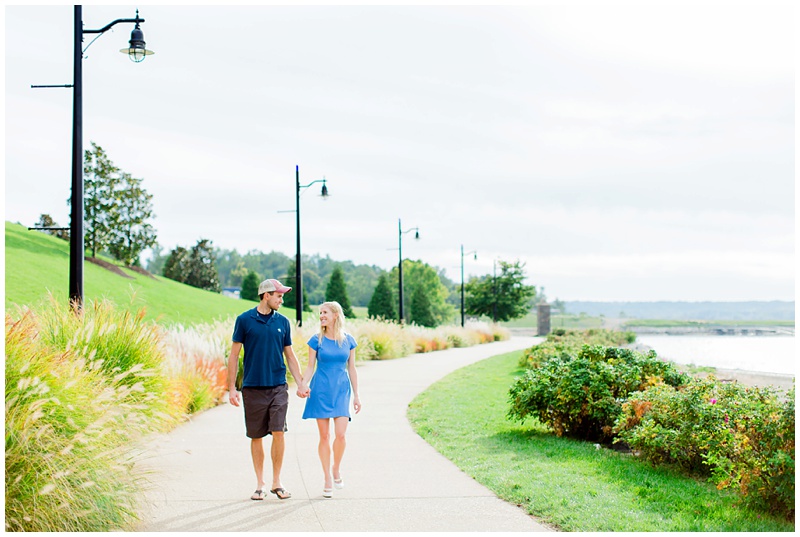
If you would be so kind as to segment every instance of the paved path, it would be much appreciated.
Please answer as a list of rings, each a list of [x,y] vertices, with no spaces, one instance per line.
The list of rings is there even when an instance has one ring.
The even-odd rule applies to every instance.
[[[152,440],[145,465],[152,470],[153,488],[146,495],[146,510],[138,531],[549,531],[518,507],[501,500],[438,453],[414,432],[406,417],[406,408],[415,395],[450,372],[488,357],[530,346],[540,340],[530,337],[514,337],[508,341],[418,355],[388,361],[360,363],[358,369],[363,410],[349,424],[342,474],[346,487],[335,491],[332,499],[322,498],[322,474],[317,453],[317,432],[314,420],[301,420],[304,403],[291,392],[282,482],[294,497],[280,502],[273,494],[262,502],[248,499],[256,484],[241,409],[225,404],[196,416],[192,421]],[[264,474],[271,475],[269,462]]]

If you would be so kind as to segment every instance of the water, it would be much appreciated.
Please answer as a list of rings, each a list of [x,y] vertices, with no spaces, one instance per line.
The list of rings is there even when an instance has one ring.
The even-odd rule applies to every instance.
[[[707,366],[724,369],[738,369],[748,371],[795,375],[795,351],[794,336],[682,336],[637,334],[636,342],[654,349],[660,357],[682,364],[692,364],[698,366]]]

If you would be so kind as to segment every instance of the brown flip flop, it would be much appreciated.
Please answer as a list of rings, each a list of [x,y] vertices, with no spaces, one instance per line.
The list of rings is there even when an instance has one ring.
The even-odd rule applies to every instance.
[[[269,490],[271,493],[275,494],[278,498],[282,500],[291,498],[291,494],[281,487],[278,488]]]

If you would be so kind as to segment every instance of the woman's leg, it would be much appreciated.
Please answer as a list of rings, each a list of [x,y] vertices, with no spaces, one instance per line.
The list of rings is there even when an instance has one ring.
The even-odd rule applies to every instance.
[[[333,444],[333,466],[332,470],[333,474],[333,478],[337,481],[341,479],[340,466],[346,446],[346,441],[345,437],[349,419],[348,417],[339,417],[334,418],[335,438]]]
[[[316,419],[319,432],[319,442],[318,451],[323,470],[325,482],[324,485],[324,489],[332,489],[333,486],[331,472],[331,457],[330,434],[330,420],[326,418],[327,419]]]

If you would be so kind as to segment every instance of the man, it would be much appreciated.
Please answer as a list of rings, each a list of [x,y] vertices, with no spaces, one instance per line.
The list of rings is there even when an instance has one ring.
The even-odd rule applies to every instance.
[[[267,279],[260,283],[258,293],[260,301],[257,306],[237,317],[232,338],[232,346],[228,362],[229,399],[231,404],[238,407],[241,401],[235,385],[240,351],[244,345],[244,368],[241,397],[243,401],[247,435],[251,440],[251,453],[257,480],[257,487],[250,499],[263,500],[265,496],[264,459],[263,436],[272,435],[271,455],[273,474],[271,492],[281,500],[290,498],[291,494],[283,488],[280,477],[285,447],[286,418],[288,406],[288,388],[286,378],[286,364],[297,382],[299,393],[308,393],[303,381],[298,360],[292,348],[291,327],[288,319],[277,311],[283,302],[283,295],[292,290],[275,279]]]

